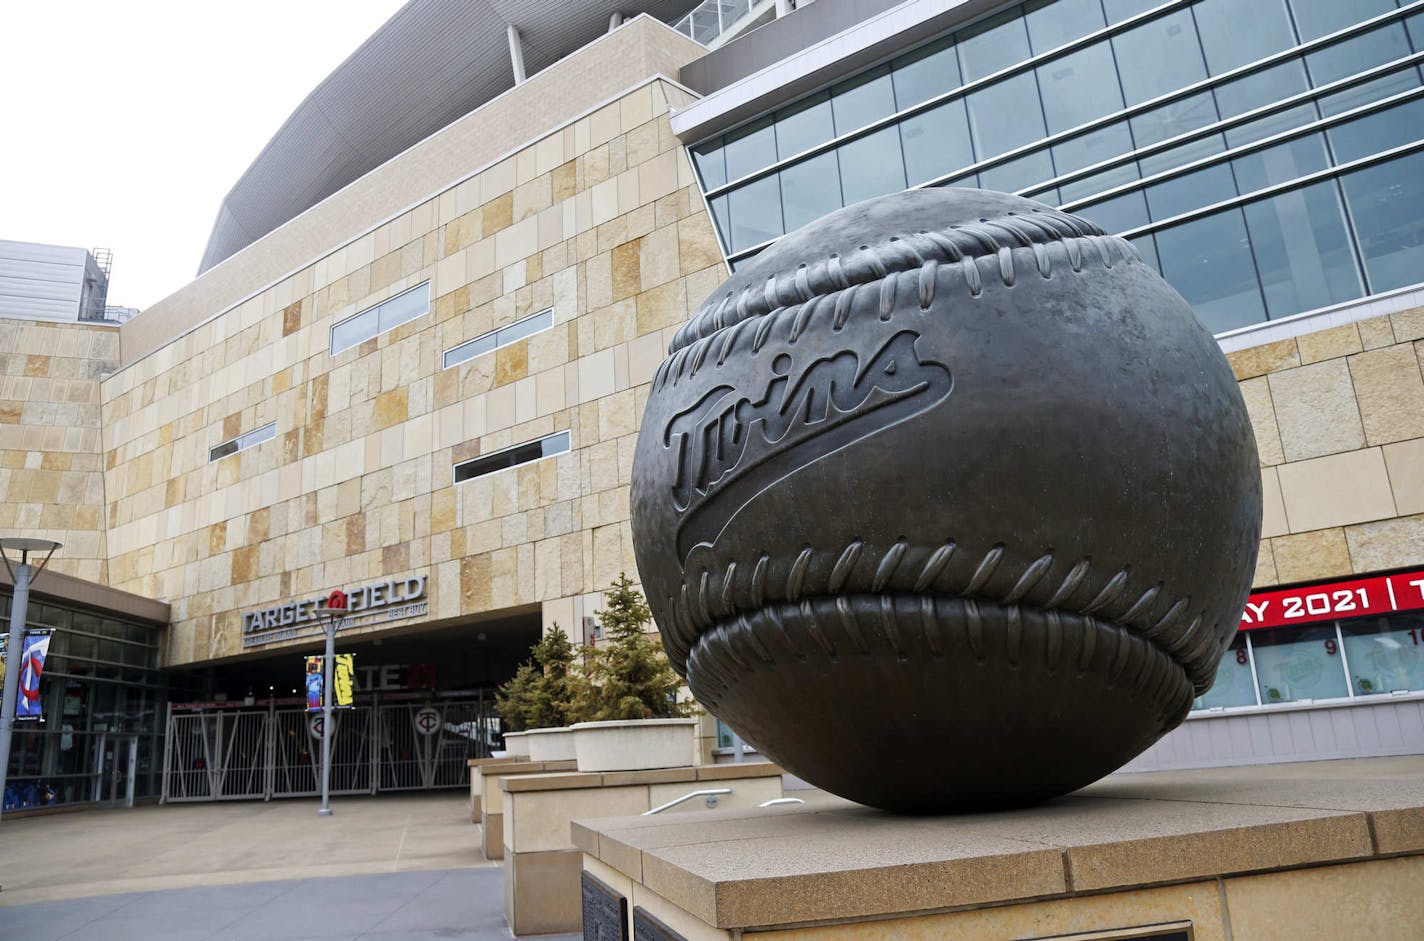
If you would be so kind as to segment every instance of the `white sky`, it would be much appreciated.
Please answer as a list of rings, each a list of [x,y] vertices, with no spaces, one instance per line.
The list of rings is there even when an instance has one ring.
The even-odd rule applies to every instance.
[[[278,128],[311,90],[403,5],[403,0],[245,0],[226,4],[197,0],[0,0],[0,238],[113,250],[109,304],[145,308],[193,280],[221,200]]]

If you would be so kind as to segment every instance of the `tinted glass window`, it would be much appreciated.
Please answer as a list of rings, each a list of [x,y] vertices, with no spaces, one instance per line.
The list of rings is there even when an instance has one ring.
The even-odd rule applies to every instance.
[[[1090,176],[1063,184],[1059,187],[1062,199],[1066,202],[1094,195],[1137,179],[1138,175],[1136,167],[1130,163],[1096,173]]]
[[[1132,105],[1183,87],[1206,77],[1206,70],[1189,10],[1181,10],[1133,28],[1112,39],[1127,104]]]
[[[842,206],[842,202],[837,157],[834,152],[827,152],[781,171],[780,175],[785,225],[788,232],[807,224]]]
[[[1268,68],[1216,86],[1214,92],[1221,117],[1228,118],[1274,103],[1307,90],[1309,86],[1303,62],[1297,57]]]
[[[783,234],[779,181],[775,174],[755,181],[728,194],[732,250],[737,251],[768,240]]]
[[[384,332],[419,317],[428,311],[428,284],[396,296],[380,304],[378,310],[378,331]]]
[[[334,354],[350,348],[375,336],[377,331],[377,312],[372,310],[343,321],[333,326],[331,337],[331,352]]]
[[[1336,31],[1352,24],[1394,9],[1393,0],[1319,0],[1291,0],[1291,6],[1302,41],[1308,41]]]
[[[833,89],[831,98],[836,134],[843,135],[893,114],[896,110],[891,77],[888,67],[876,70]]]
[[[1416,140],[1424,136],[1424,99],[1416,99],[1396,106],[1337,125],[1327,131],[1336,160],[1342,163],[1384,151]]]
[[[1008,78],[967,97],[969,117],[977,158],[982,160],[1044,137],[1045,129],[1034,73],[1027,72]]]
[[[775,132],[778,155],[783,160],[830,140],[835,136],[829,94],[823,93],[778,113],[775,124]]]
[[[1220,134],[1213,134],[1141,157],[1138,161],[1143,175],[1146,176],[1177,168],[1187,164],[1222,152],[1225,148],[1224,141]]]
[[[1160,274],[1160,265],[1155,244],[1155,237],[1149,233],[1129,239],[1130,243],[1136,248],[1142,260]]]
[[[894,64],[892,80],[897,108],[902,110],[930,99],[958,86],[961,81],[956,47],[947,39],[934,44]]]
[[[1091,46],[1053,61],[1036,69],[1049,133],[1058,133],[1121,109],[1123,101],[1110,48],[1105,43]]]
[[[904,120],[899,124],[908,182],[912,185],[924,182],[974,163],[964,101],[956,99]]]
[[[1160,231],[1156,235],[1163,276],[1186,298],[1209,331],[1217,333],[1265,320],[1265,315],[1243,217],[1239,209],[1233,209]]]
[[[1103,6],[1109,23],[1117,23],[1160,5],[1160,0],[1103,0]]]
[[[900,140],[898,128],[890,126],[840,146],[837,150],[840,170],[842,194],[846,205],[877,196],[900,191],[906,187],[905,172],[900,150]]]
[[[1313,84],[1317,87],[1408,55],[1411,50],[1402,24],[1392,23],[1308,54],[1306,61]],[[1412,69],[1391,76],[1373,80],[1368,84],[1320,98],[1321,113],[1330,115],[1395,92],[1417,86],[1419,74]]]
[[[568,451],[570,444],[569,432],[565,431],[534,441],[519,445],[496,453],[471,460],[454,466],[454,482],[458,483],[475,477]]]
[[[1218,74],[1265,57],[1294,45],[1294,36],[1283,0],[1254,0],[1244,3],[1239,0],[1199,0],[1192,8],[1209,71]]]
[[[1037,55],[1103,28],[1106,24],[1100,0],[1035,0],[1025,6],[1024,17],[1033,53]]]
[[[1236,188],[1230,166],[1226,164],[1217,164],[1170,178],[1146,188],[1146,195],[1152,220],[1160,221],[1236,196]]]
[[[728,182],[773,165],[777,159],[775,133],[771,118],[767,117],[727,135],[724,152]]]
[[[1287,181],[1327,168],[1328,160],[1323,138],[1317,133],[1286,141],[1231,160],[1240,191],[1244,194]]]
[[[958,40],[960,62],[965,81],[973,81],[1029,58],[1031,54],[1026,27],[1018,9],[1014,8],[1009,11],[991,18],[960,34]]]
[[[1342,185],[1363,253],[1370,291],[1381,292],[1424,280],[1424,154],[1416,153],[1344,175]]]
[[[1335,181],[1324,181],[1307,188],[1246,205],[1244,211],[1269,315],[1282,316],[1322,307],[1360,297],[1362,288]]]
[[[1145,224],[1149,221],[1145,200],[1141,191],[1137,190],[1084,207],[1072,210],[1076,214],[1083,216],[1103,228],[1106,232],[1114,234],[1123,232]]]
[[[980,172],[981,185],[985,188],[1005,192],[1015,192],[1053,177],[1051,158],[1046,148],[984,170]],[[1035,198],[1057,202],[1046,195],[1041,195]]]
[[[704,143],[692,148],[693,161],[706,189],[709,190],[724,185],[727,181],[724,159],[721,144],[721,137],[713,141]]]
[[[1155,108],[1131,118],[1130,122],[1136,147],[1144,147],[1214,123],[1218,118],[1214,100],[1209,92],[1202,92]]]

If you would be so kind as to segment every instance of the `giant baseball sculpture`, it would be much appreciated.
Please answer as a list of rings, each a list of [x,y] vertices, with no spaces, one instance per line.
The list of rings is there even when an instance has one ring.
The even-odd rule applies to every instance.
[[[1260,476],[1252,429],[1230,367],[1184,300],[1125,242],[1078,218],[1021,198],[985,191],[942,189],[900,193],[845,208],[781,240],[733,274],[678,333],[652,384],[633,468],[633,533],[639,570],[671,661],[700,701],[762,752],[818,787],[866,804],[908,813],[965,810],[1029,803],[1074,790],[1121,766],[1178,724],[1205,689],[1237,628],[1254,569],[1261,523]]]

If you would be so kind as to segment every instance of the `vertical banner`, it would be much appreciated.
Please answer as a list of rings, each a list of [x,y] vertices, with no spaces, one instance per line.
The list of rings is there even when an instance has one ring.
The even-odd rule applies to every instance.
[[[3,685],[7,663],[8,633],[0,633],[0,685]],[[3,630],[3,626],[0,626],[0,630]]]
[[[334,658],[333,697],[333,705],[337,707],[352,707],[354,703],[354,654],[337,654]]]
[[[305,658],[306,670],[305,682],[307,705],[308,711],[321,711],[323,704],[323,686],[324,682],[323,669],[323,656],[309,656]]]
[[[51,631],[27,633],[24,638],[23,657],[18,665],[20,670],[18,693],[15,716],[16,720],[42,720],[42,708],[40,696],[40,680],[50,641]]]

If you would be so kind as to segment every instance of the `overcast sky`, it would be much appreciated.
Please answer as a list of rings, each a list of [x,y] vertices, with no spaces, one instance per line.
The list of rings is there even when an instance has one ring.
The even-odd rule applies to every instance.
[[[245,0],[239,3],[210,3],[199,0],[0,0],[0,238],[113,250],[113,271],[108,303],[143,309],[193,280],[221,200],[282,123],[314,87],[403,5],[403,0]]]

